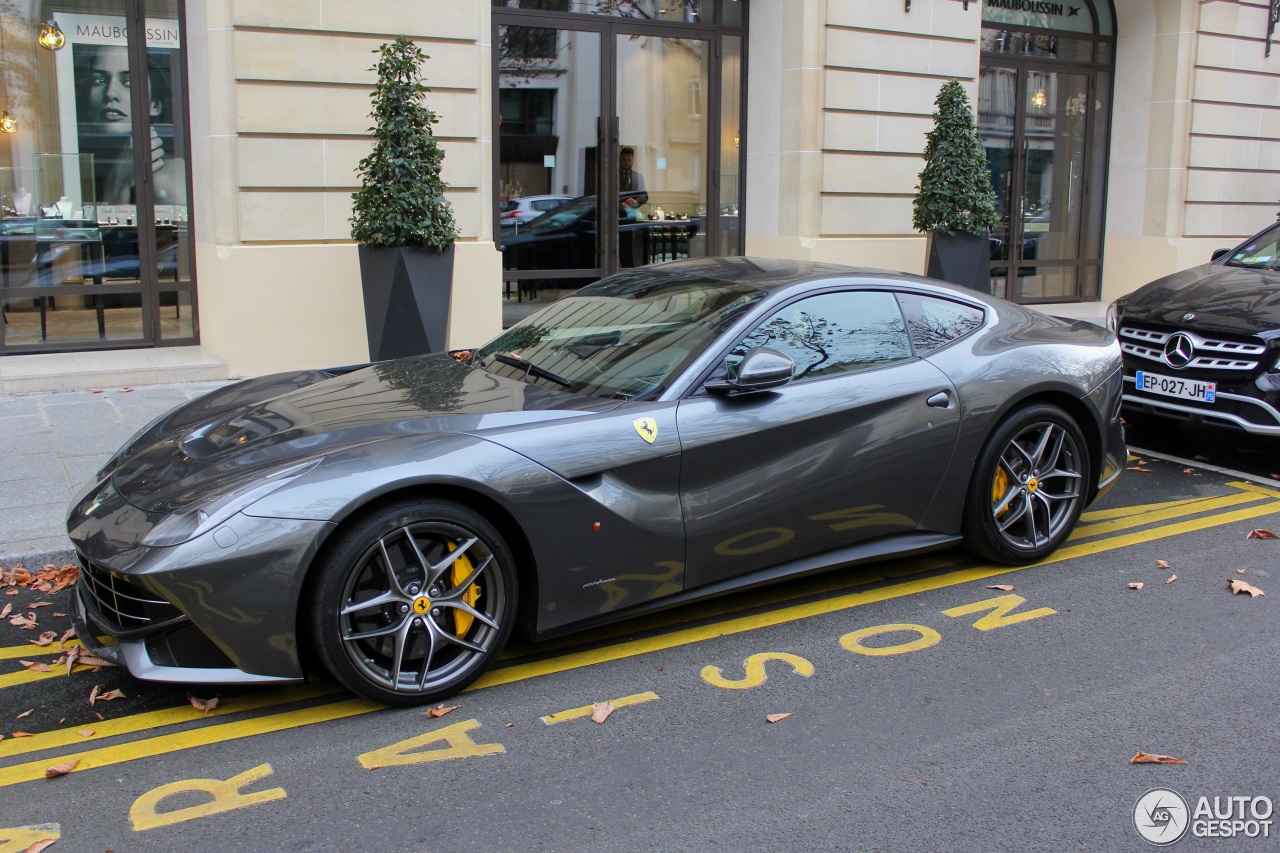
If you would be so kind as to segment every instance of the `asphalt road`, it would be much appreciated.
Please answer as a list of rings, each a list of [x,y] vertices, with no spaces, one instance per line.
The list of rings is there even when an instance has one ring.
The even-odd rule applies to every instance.
[[[1280,541],[1246,538],[1252,528],[1280,529],[1280,485],[1145,457],[1104,500],[1093,506],[1072,541],[1046,564],[1010,571],[979,563],[960,551],[836,572],[596,631],[552,646],[513,649],[502,665],[439,718],[417,710],[380,710],[323,682],[276,691],[221,691],[219,706],[207,716],[188,706],[185,687],[137,683],[116,669],[59,675],[28,674],[17,659],[52,661],[23,647],[32,634],[0,621],[0,825],[0,852],[60,835],[51,851],[279,850],[283,851],[874,850],[1145,850],[1134,824],[1135,802],[1151,788],[1170,788],[1195,811],[1199,797],[1280,799],[1277,715]],[[51,597],[25,591],[0,599],[20,610],[40,599],[39,630],[64,630],[65,593]],[[1197,838],[1188,833],[1175,849],[1236,851],[1280,848],[1280,838]],[[1186,764],[1130,764],[1138,750],[1181,758]],[[618,707],[601,725],[586,716],[592,703],[608,699]],[[1252,582],[1270,596],[1232,595],[1230,578]],[[126,696],[89,706],[88,693],[98,684]],[[77,760],[71,774],[46,780],[45,768]]]

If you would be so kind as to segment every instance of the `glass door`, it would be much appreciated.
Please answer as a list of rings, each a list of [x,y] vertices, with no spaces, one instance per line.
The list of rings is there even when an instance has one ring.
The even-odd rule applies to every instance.
[[[983,66],[979,92],[979,130],[984,142],[999,203],[1000,222],[991,237],[992,291],[1018,302],[1059,302],[1082,298],[1082,266],[1096,267],[1096,261],[1082,257],[1082,237],[1087,188],[1086,159],[1091,105],[1098,101],[1091,93],[1092,79],[1088,72],[1033,63]]]
[[[617,241],[613,256],[618,269],[707,255],[708,193],[708,94],[710,71],[709,42],[690,38],[620,34],[616,36],[616,125]]]
[[[502,250],[505,298],[519,302],[552,298],[620,270],[666,261],[739,251],[742,38],[739,30],[721,34],[701,20],[702,12],[688,6],[691,14],[643,21],[634,18],[555,14],[549,7],[495,16],[497,103],[496,241]]]

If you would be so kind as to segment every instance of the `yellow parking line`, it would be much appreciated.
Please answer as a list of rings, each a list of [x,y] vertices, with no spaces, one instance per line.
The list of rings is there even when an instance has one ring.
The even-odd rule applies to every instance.
[[[65,650],[56,642],[48,646],[37,646],[29,643],[25,645],[0,647],[0,660],[20,659],[61,654]],[[72,639],[67,641],[66,646],[81,646],[80,640]]]
[[[548,725],[552,725],[566,721],[591,716],[594,710],[594,704],[542,716],[542,721]],[[607,700],[615,709],[660,699],[658,695],[652,692],[645,692],[615,699]]]
[[[1104,510],[1093,510],[1083,512],[1080,517],[1081,523],[1086,523],[1136,515],[1152,511],[1190,504],[1207,499],[1204,497],[1194,497],[1160,502],[1142,505],[1125,506]]]
[[[1280,490],[1265,487],[1254,483],[1243,481],[1231,481],[1227,485],[1234,487],[1268,496],[1273,498],[1280,499]]]
[[[1280,501],[1268,501],[1265,505],[1200,517],[1169,525],[1064,547],[1038,564],[1020,567],[985,565],[933,577],[854,592],[823,601],[807,603],[615,645],[508,667],[487,673],[464,692],[506,684],[700,642],[931,591],[943,589],[1179,535],[1268,515],[1280,514]],[[367,713],[382,707],[366,700],[352,700],[295,711],[290,711],[259,718],[212,725],[124,744],[79,752],[0,769],[0,787],[42,778],[46,767],[63,761],[80,760],[76,772],[176,751]]]
[[[74,727],[43,732],[28,738],[7,739],[0,743],[0,758],[60,747],[68,744],[94,741],[139,731],[155,729],[165,726],[190,722],[316,698],[341,692],[341,688],[331,684],[315,684],[265,691],[255,694],[220,701],[218,707],[206,714],[189,705],[141,713],[126,717],[90,723]],[[87,738],[78,733],[92,728],[94,734]]]
[[[1193,502],[1128,517],[1079,526],[1067,540],[1071,541],[1097,536],[1135,527],[1216,509],[1264,500],[1265,496],[1249,492],[1238,492],[1231,495],[1201,499]]]
[[[63,754],[53,758],[29,762],[0,769],[0,787],[43,778],[47,767],[68,761],[79,761],[75,772],[186,749],[367,713],[384,707],[367,700],[351,700],[230,723],[209,726],[119,745]]]
[[[51,678],[66,676],[67,674],[65,665],[51,665],[51,670],[47,672],[40,672],[23,669],[13,672],[0,675],[0,690],[19,685]],[[80,664],[76,664],[73,669],[73,673],[79,673],[92,670],[91,666]]]

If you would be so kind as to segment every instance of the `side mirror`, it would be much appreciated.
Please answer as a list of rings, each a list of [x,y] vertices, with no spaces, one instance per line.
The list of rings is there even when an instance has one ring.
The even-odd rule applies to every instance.
[[[1212,254],[1211,261],[1215,261],[1231,252],[1231,248],[1221,248],[1213,250]]]
[[[706,390],[711,393],[720,394],[742,393],[769,389],[785,385],[794,378],[795,364],[794,360],[785,354],[766,347],[759,346],[751,349],[738,365],[728,365],[726,378],[721,381],[707,383]]]

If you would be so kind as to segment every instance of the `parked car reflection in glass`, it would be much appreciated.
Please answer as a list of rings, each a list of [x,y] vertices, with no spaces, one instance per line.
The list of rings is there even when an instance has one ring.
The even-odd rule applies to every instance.
[[[599,227],[596,196],[579,197],[544,214],[526,225],[511,229],[503,228],[500,237],[504,268],[526,270],[588,269],[598,267]],[[701,218],[696,216],[683,219],[624,218],[619,213],[619,265],[626,268],[663,261],[699,256],[705,252],[695,245],[702,230]]]

